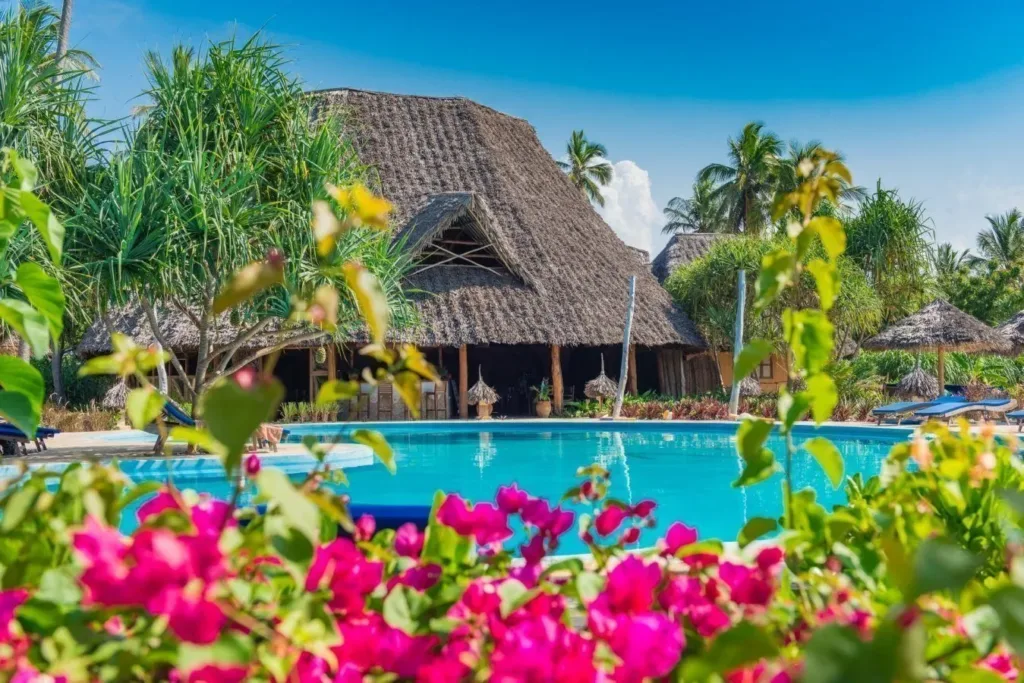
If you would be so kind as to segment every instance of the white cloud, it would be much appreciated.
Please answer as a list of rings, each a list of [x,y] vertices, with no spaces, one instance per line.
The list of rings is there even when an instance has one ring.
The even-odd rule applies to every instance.
[[[626,244],[642,249],[650,253],[654,237],[660,230],[664,222],[662,213],[652,196],[650,178],[648,172],[629,159],[613,163],[613,177],[609,184],[600,189],[605,201],[604,207],[594,205],[596,210]]]

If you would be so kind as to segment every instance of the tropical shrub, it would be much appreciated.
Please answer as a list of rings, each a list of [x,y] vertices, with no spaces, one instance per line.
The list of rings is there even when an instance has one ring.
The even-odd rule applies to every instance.
[[[65,355],[62,359],[61,369],[62,385],[66,406],[73,409],[81,409],[88,408],[91,404],[100,402],[114,383],[110,377],[100,376],[80,376],[79,371],[83,363],[81,359],[73,355]],[[43,359],[32,362],[44,379],[45,393],[48,399],[56,399],[56,387],[54,380],[52,363]]]

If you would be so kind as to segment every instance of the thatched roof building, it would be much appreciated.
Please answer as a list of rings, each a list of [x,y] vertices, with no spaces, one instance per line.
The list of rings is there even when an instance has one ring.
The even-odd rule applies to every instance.
[[[664,283],[675,269],[707,254],[712,244],[718,240],[732,237],[725,233],[676,233],[651,263],[651,271],[658,281]]]
[[[706,345],[687,316],[678,309],[633,251],[622,242],[560,170],[529,123],[464,98],[410,96],[342,89],[317,92],[322,107],[342,114],[361,161],[376,168],[382,193],[395,204],[399,235],[420,258],[409,281],[409,291],[422,290],[415,300],[421,323],[410,339],[426,346],[458,346],[466,343],[593,345],[621,342],[629,275],[638,277],[633,333],[637,344],[648,346],[675,345],[701,349]]]
[[[997,332],[1003,335],[1012,345],[1012,352],[1018,354],[1024,351],[1024,311],[1020,311],[1013,316],[1006,322],[996,328]]]

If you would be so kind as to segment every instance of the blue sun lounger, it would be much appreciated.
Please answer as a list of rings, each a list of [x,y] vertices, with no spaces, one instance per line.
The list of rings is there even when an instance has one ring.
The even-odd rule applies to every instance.
[[[1024,431],[1024,409],[1018,409],[1005,414],[1005,417],[1010,420],[1015,420],[1018,425],[1018,432]]]
[[[971,402],[937,404],[922,409],[915,412],[913,416],[925,419],[943,419],[948,421],[955,417],[974,412],[981,412],[987,415],[1000,416],[1009,424],[1007,413],[1017,406],[1015,399],[1005,398],[997,398]]]
[[[59,434],[60,430],[42,426],[36,429],[35,437],[31,439],[21,430],[9,423],[0,423],[0,443],[4,455],[17,455],[20,450],[23,455],[28,455],[27,444],[31,441],[39,452],[47,450],[45,440]]]
[[[165,420],[173,424],[188,427],[196,427],[196,422],[171,400],[167,399],[164,404],[163,413]],[[161,453],[164,445],[164,440],[158,435],[157,441],[154,446],[154,453]],[[286,438],[290,434],[289,430],[282,430],[282,440]],[[260,443],[261,447],[267,445]]]
[[[949,395],[930,401],[914,401],[898,402],[879,407],[872,410],[871,415],[878,418],[877,424],[881,425],[886,418],[895,418],[897,426],[903,419],[914,414],[918,411],[932,406],[949,403],[967,403],[963,396]]]

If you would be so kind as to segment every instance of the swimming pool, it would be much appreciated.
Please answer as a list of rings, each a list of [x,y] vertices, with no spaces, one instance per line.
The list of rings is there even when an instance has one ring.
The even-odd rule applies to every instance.
[[[632,504],[646,498],[658,501],[657,526],[642,535],[639,545],[650,545],[671,522],[678,520],[698,528],[702,536],[732,540],[748,518],[756,516],[778,517],[782,512],[780,474],[751,488],[735,489],[730,486],[743,467],[735,448],[736,422],[619,422],[547,420],[531,421],[306,424],[289,425],[289,442],[299,442],[308,434],[326,442],[343,438],[359,427],[381,430],[396,451],[397,473],[393,477],[381,464],[354,450],[336,462],[345,468],[350,484],[346,491],[356,504],[429,504],[437,490],[456,492],[473,501],[492,500],[498,486],[515,482],[529,493],[555,501],[578,482],[575,474],[578,467],[597,461],[611,471],[611,495]],[[843,455],[847,474],[875,475],[891,446],[912,434],[909,428],[835,426],[818,428],[798,426],[795,431],[796,443],[821,434],[833,440]],[[121,466],[133,480],[163,479],[171,466],[176,485],[227,499],[231,490],[212,458],[124,461]],[[834,491],[816,462],[804,451],[794,459],[794,480],[797,488],[812,487],[825,507],[844,502],[842,490]],[[301,456],[277,456],[268,460],[268,466],[282,465],[293,479],[301,478],[313,461]],[[584,552],[584,545],[567,533],[562,552]],[[767,444],[778,456],[784,453],[782,438],[773,435]],[[121,524],[126,532],[136,524],[130,511]],[[243,504],[251,500],[251,492],[242,499]]]
[[[643,534],[640,545],[653,543],[657,534],[677,519],[698,528],[702,536],[731,540],[749,517],[781,515],[780,475],[755,486],[737,490],[730,486],[743,467],[735,449],[735,423],[608,423],[562,421],[555,423],[522,422],[412,423],[379,425],[397,454],[397,475],[391,476],[380,464],[347,470],[353,502],[380,504],[428,504],[437,489],[458,493],[470,500],[492,500],[498,486],[514,482],[532,494],[557,502],[565,491],[578,483],[575,473],[579,467],[596,461],[611,471],[611,496],[633,503],[649,497],[659,503],[656,529]],[[825,435],[834,440],[844,457],[847,473],[878,474],[881,461],[893,444],[906,439],[912,430],[906,428],[837,427],[796,427],[797,443],[814,435]],[[825,507],[845,501],[842,491],[833,490],[819,466],[805,451],[794,460],[794,481],[798,488],[813,486]],[[328,440],[352,430],[352,424],[330,426],[294,425],[289,440],[300,440],[307,433]],[[780,456],[784,451],[782,439],[773,435],[767,445]],[[582,552],[585,548],[575,538],[562,549],[566,552]]]

